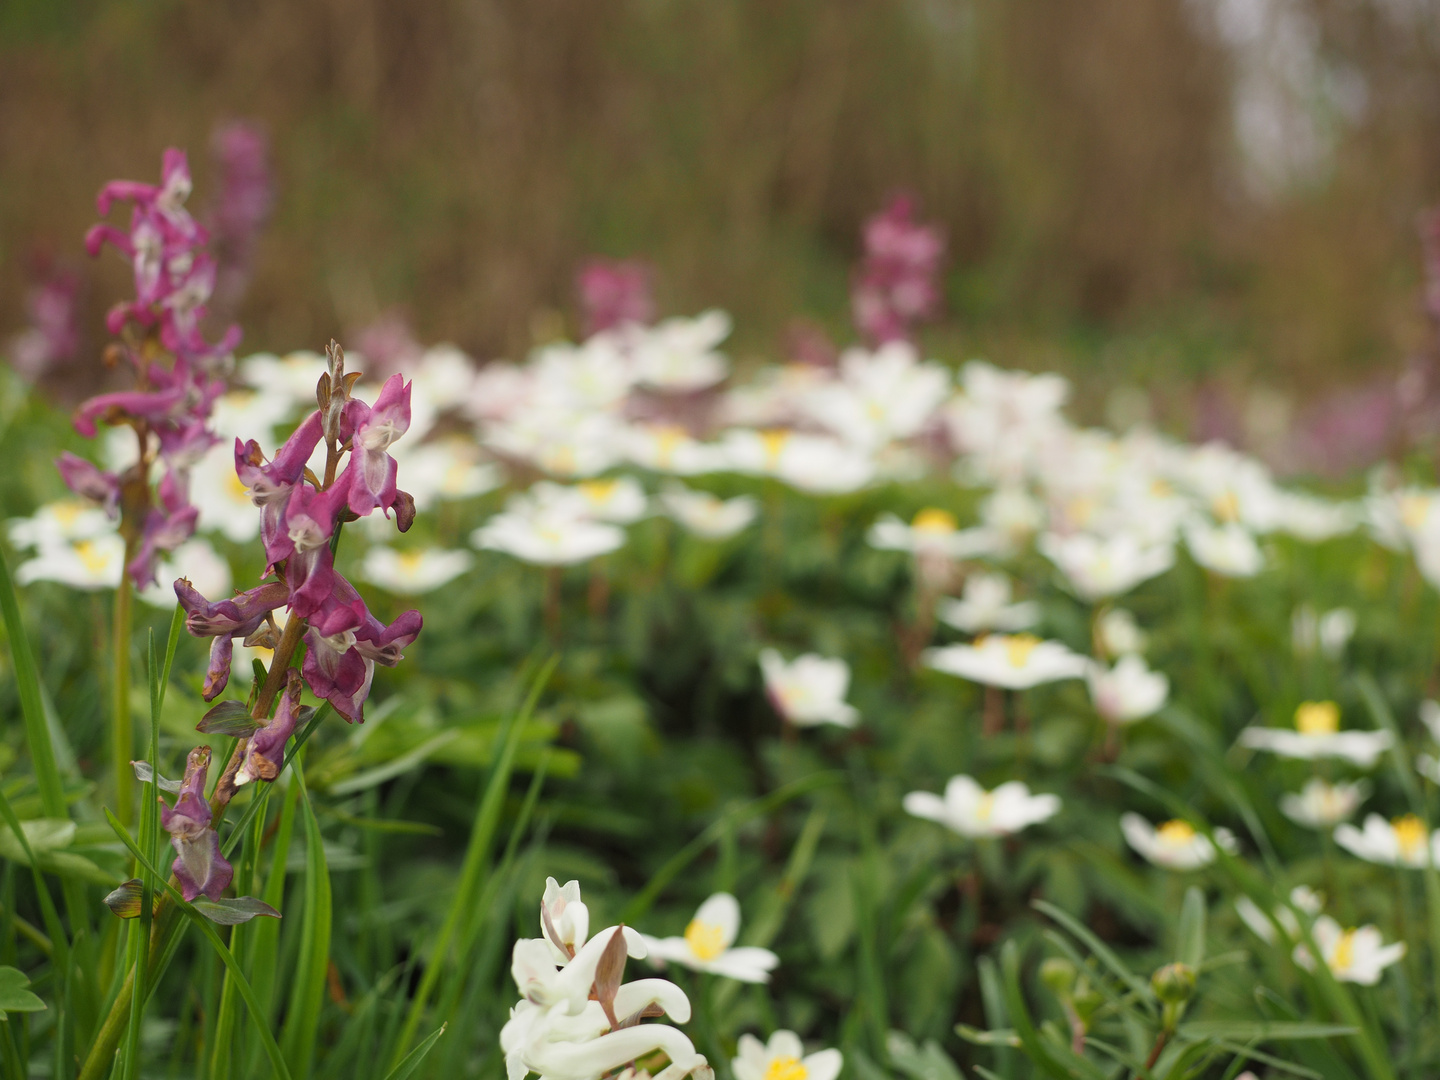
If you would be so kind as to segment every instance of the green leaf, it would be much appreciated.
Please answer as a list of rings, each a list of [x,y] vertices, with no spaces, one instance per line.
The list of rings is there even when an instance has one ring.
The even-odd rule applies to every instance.
[[[443,1024],[414,1049],[393,1069],[386,1075],[385,1080],[405,1080],[412,1075],[447,1028]]]
[[[1205,949],[1206,915],[1206,906],[1204,894],[1197,886],[1191,886],[1185,893],[1178,928],[1177,959],[1198,972],[1203,962]]]
[[[9,571],[4,559],[0,555],[0,609],[5,623],[29,750],[44,813],[51,818],[64,818],[68,813],[60,774],[45,718],[38,671],[21,618]]]
[[[46,1010],[46,1005],[39,997],[27,989],[31,982],[24,973],[14,967],[0,966],[0,1016],[14,1012],[34,1012]]]
[[[124,882],[104,898],[104,904],[118,917],[124,919],[138,918],[142,910],[143,882],[136,878]]]
[[[1354,1036],[1357,1029],[1344,1025],[1307,1022],[1233,1020],[1235,1021],[1196,1021],[1182,1024],[1177,1031],[1181,1037],[1188,1039],[1228,1039],[1233,1041],[1298,1040]]]
[[[196,730],[202,733],[211,734],[241,739],[246,739],[265,726],[266,721],[252,717],[243,702],[232,700],[222,702],[210,709],[196,726]]]
[[[299,956],[291,986],[291,995],[281,1041],[292,1076],[297,1080],[306,1080],[312,1068],[327,976],[333,912],[330,880],[318,821],[304,785],[302,770],[297,768],[292,775],[300,786],[306,842],[306,870]]]
[[[216,924],[230,926],[243,924],[258,916],[281,918],[280,912],[270,905],[254,897],[240,897],[215,900],[197,900],[192,902],[195,909]]]

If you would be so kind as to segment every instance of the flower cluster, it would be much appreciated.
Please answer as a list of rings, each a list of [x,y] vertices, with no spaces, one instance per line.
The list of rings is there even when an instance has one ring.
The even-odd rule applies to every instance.
[[[79,347],[79,332],[77,322],[77,298],[79,283],[75,275],[64,271],[53,271],[43,275],[27,294],[25,306],[30,325],[28,329],[17,335],[9,342],[8,355],[12,367],[27,381],[35,381],[52,368],[73,358]]]
[[[908,339],[915,323],[935,316],[940,304],[939,272],[946,245],[937,227],[915,222],[915,201],[907,195],[895,195],[888,207],[864,224],[864,256],[855,273],[851,289],[852,310],[856,327],[864,338],[876,344]]]
[[[230,676],[234,640],[274,647],[281,637],[273,613],[284,607],[292,647],[301,632],[307,646],[301,674],[314,695],[330,702],[346,720],[361,721],[376,663],[393,667],[421,630],[421,614],[411,609],[386,626],[373,616],[355,587],[334,569],[334,553],[340,525],[380,512],[388,518],[393,510],[399,531],[408,531],[415,514],[414,498],[397,486],[398,465],[389,449],[410,428],[412,387],[398,373],[387,380],[372,406],[351,395],[360,374],[346,371],[344,351],[333,341],[316,392],[318,408],[308,415],[269,461],[256,440],[234,440],[235,475],[259,511],[259,535],[266,557],[265,582],[230,599],[210,602],[183,579],[174,584],[192,635],[212,638],[211,659],[203,694],[210,701],[224,689]],[[313,471],[307,464],[322,449],[324,462]]]

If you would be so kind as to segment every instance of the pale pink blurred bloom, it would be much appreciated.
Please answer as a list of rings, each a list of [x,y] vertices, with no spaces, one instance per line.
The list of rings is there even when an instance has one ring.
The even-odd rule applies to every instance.
[[[883,211],[866,221],[863,232],[865,252],[852,280],[852,313],[858,330],[872,345],[909,338],[915,323],[935,317],[941,300],[938,276],[946,245],[938,227],[915,222],[915,201],[908,195],[896,195]]]
[[[611,260],[596,258],[586,262],[576,275],[576,285],[580,301],[586,337],[628,323],[648,324],[653,320],[655,313],[652,291],[653,269],[646,263],[636,260]]]
[[[399,311],[391,310],[385,312],[354,335],[354,351],[363,358],[365,371],[372,377],[383,378],[417,364],[424,350],[413,334],[405,317]]]
[[[48,370],[72,358],[78,350],[77,303],[78,280],[73,273],[62,271],[47,276],[28,292],[26,300],[29,328],[13,338],[9,346],[8,355],[12,366],[26,381],[33,381],[43,376]]]
[[[219,263],[215,292],[217,303],[232,307],[244,292],[250,277],[258,238],[271,213],[274,200],[274,186],[270,169],[268,139],[260,127],[238,120],[218,127],[211,137],[211,153],[218,172],[218,191],[209,213],[211,244]]]

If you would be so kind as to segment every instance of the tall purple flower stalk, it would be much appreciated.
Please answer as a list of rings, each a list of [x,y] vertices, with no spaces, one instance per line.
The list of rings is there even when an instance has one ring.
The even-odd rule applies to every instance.
[[[122,473],[109,473],[74,455],[64,453],[57,464],[70,489],[101,504],[120,518],[120,531],[127,544],[127,573],[138,588],[152,584],[157,560],[193,534],[197,512],[188,499],[189,469],[217,440],[207,423],[214,401],[226,388],[221,375],[239,338],[239,327],[230,327],[216,343],[207,342],[200,330],[215,280],[215,261],[204,249],[209,236],[184,207],[192,185],[184,152],[172,148],[165,152],[160,185],[118,180],[104,186],[96,202],[103,217],[117,201],[132,204],[128,230],[97,223],[86,236],[86,248],[95,256],[108,244],[131,261],[136,298],[115,305],[107,316],[107,327],[120,339],[107,350],[107,359],[130,366],[136,383],[132,389],[98,395],[82,403],[73,420],[78,432],[94,438],[98,422],[131,426],[138,440],[138,460]],[[149,478],[156,460],[162,465],[163,477],[153,490]]]
[[[931,319],[938,313],[941,298],[939,273],[945,250],[944,239],[938,227],[917,222],[915,201],[908,195],[896,195],[885,209],[868,220],[863,229],[864,254],[854,274],[851,291],[852,311],[858,331],[872,346],[910,338],[916,323]]]
[[[611,260],[595,258],[585,262],[575,277],[581,306],[585,335],[590,335],[628,323],[648,324],[654,319],[655,309],[652,293],[652,271],[650,265],[637,260]]]
[[[182,579],[174,583],[191,634],[212,639],[211,662],[202,694],[211,701],[228,684],[234,639],[275,648],[275,668],[266,685],[299,687],[285,670],[302,635],[307,649],[299,673],[310,689],[349,721],[361,721],[376,665],[394,666],[422,629],[418,611],[407,611],[387,626],[371,614],[359,591],[334,568],[334,551],[341,525],[377,511],[395,518],[399,531],[407,531],[414,518],[414,500],[397,486],[397,463],[388,451],[410,426],[411,389],[400,374],[390,376],[372,407],[349,395],[359,374],[345,372],[344,351],[333,341],[328,350],[329,365],[317,388],[317,408],[296,429],[270,461],[266,460],[257,442],[235,440],[236,473],[261,514],[261,537],[267,564],[265,582],[232,598],[210,602]],[[242,783],[249,779],[270,779],[276,751],[292,729],[294,706],[283,703],[269,731],[256,737],[226,775]],[[323,443],[326,462],[323,477],[307,468],[307,462]],[[283,607],[289,615],[282,635],[273,614]]]
[[[238,121],[216,128],[211,141],[211,153],[218,172],[218,190],[208,215],[218,268],[215,290],[217,302],[227,311],[234,310],[251,278],[258,239],[273,209],[274,187],[269,161],[269,144],[265,133],[254,124]]]

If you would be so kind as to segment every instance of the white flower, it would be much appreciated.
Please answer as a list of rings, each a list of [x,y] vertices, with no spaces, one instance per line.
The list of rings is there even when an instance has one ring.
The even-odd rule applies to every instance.
[[[1055,534],[1042,535],[1038,543],[1039,550],[1059,568],[1076,594],[1086,601],[1093,602],[1127,592],[1142,582],[1167,571],[1174,563],[1174,549],[1168,545],[1144,545],[1128,532],[1102,537],[1087,533],[1076,533],[1066,537]]]
[[[1332,502],[1313,496],[1298,493],[1282,492],[1278,496],[1279,529],[1307,542],[1316,543],[1354,531],[1360,523],[1360,516],[1354,504]]]
[[[1440,866],[1440,834],[1431,834],[1418,816],[1409,814],[1387,821],[1378,814],[1371,813],[1365,820],[1363,830],[1347,823],[1340,824],[1335,828],[1334,839],[1338,844],[1359,857],[1368,861],[1386,865],[1424,868],[1432,861]]]
[[[648,510],[648,502],[643,489],[633,477],[625,476],[617,478],[587,480],[575,485],[573,491],[580,501],[580,511],[585,517],[614,524],[630,524],[645,516]]]
[[[1305,604],[1297,608],[1292,616],[1292,645],[1295,652],[1301,656],[1312,654],[1318,650],[1327,658],[1332,660],[1339,659],[1356,629],[1356,615],[1350,608],[1337,608],[1318,616],[1312,606]]]
[[[1238,740],[1241,745],[1254,749],[1267,750],[1292,759],[1310,760],[1322,757],[1336,757],[1348,760],[1362,768],[1371,768],[1380,755],[1391,746],[1393,740],[1389,731],[1339,731],[1340,708],[1333,702],[1303,702],[1296,710],[1295,719],[1296,730],[1251,726],[1241,732]]]
[[[812,419],[854,445],[874,450],[895,439],[907,439],[921,432],[949,391],[950,374],[942,365],[921,362],[912,344],[898,341],[883,345],[873,353],[857,348],[848,349],[839,357],[838,378],[820,385],[801,398],[802,406]]]
[[[401,551],[382,545],[374,545],[367,550],[362,561],[362,575],[367,580],[393,593],[403,595],[417,595],[432,591],[449,582],[469,569],[474,558],[468,551],[427,548]]]
[[[40,548],[94,538],[115,532],[115,525],[105,511],[88,503],[76,500],[63,500],[40,506],[30,518],[12,519],[6,526],[11,543],[18,548]]]
[[[1018,690],[1057,680],[1084,677],[1088,669],[1088,661],[1059,642],[1042,640],[1029,634],[1006,635],[994,634],[980,639],[972,645],[960,644],[927,649],[922,655],[922,662],[937,670],[976,682]]]
[[[691,319],[668,318],[652,328],[630,327],[620,334],[633,350],[636,374],[642,384],[661,390],[676,392],[691,392],[707,388],[723,380],[729,372],[728,360],[716,348],[731,332],[731,320],[727,312],[711,310]]]
[[[660,494],[659,499],[666,513],[688,531],[709,540],[722,540],[737,534],[753,522],[759,511],[756,500],[745,495],[725,500],[705,492],[687,489],[677,484],[667,488]]]
[[[997,546],[997,536],[987,529],[977,528],[959,529],[955,516],[939,508],[926,508],[919,511],[909,526],[892,514],[884,514],[872,525],[866,537],[870,545],[882,550],[906,551],[919,556],[937,556],[954,560],[968,559],[994,552]]]
[[[1093,703],[1097,711],[1103,719],[1112,724],[1128,724],[1152,715],[1163,706],[1168,696],[1168,678],[1162,673],[1150,671],[1142,658],[1132,653],[1122,656],[1112,670],[1093,663],[1086,675]]]
[[[844,701],[851,675],[848,664],[842,659],[821,657],[815,654],[804,654],[787,663],[776,650],[767,648],[761,652],[759,659],[768,696],[777,711],[788,721],[798,726],[814,726],[825,722],[852,728],[859,719],[858,710]]]
[[[1264,567],[1264,557],[1250,532],[1238,523],[1215,525],[1199,521],[1191,521],[1185,528],[1186,543],[1193,558],[1200,566],[1226,577],[1250,577],[1258,573]]]
[[[292,409],[306,407],[314,409],[317,383],[327,369],[326,358],[312,351],[304,350],[290,353],[281,358],[269,353],[255,354],[239,362],[239,373],[246,384],[257,389],[267,397],[278,396],[288,400]],[[254,437],[242,432],[242,437]]]
[[[1148,636],[1137,624],[1132,614],[1124,609],[1109,609],[1098,619],[1096,629],[1100,644],[1109,656],[1143,653],[1148,643]]]
[[[1157,827],[1138,814],[1126,812],[1120,819],[1122,831],[1129,845],[1150,862],[1164,868],[1183,871],[1198,869],[1212,863],[1216,857],[1215,846],[1207,836],[1198,833],[1186,822],[1178,819],[1165,822]],[[1238,848],[1234,836],[1221,826],[1213,829],[1215,840],[1224,850],[1232,853]]]
[[[1234,901],[1237,912],[1244,923],[1259,937],[1268,944],[1273,944],[1276,936],[1274,926],[1261,908],[1246,896],[1242,895]],[[1304,885],[1293,888],[1290,894],[1290,903],[1307,915],[1314,916],[1321,910],[1322,900],[1319,894]],[[1275,919],[1292,942],[1301,938],[1299,923],[1290,907],[1278,904],[1274,910]]]
[[[240,388],[229,391],[216,399],[211,416],[211,427],[220,438],[220,444],[233,461],[233,440],[254,438],[267,448],[272,445],[274,428],[293,414],[296,403],[287,389],[258,389]],[[308,402],[313,408],[315,388],[312,383]],[[323,360],[320,370],[324,370]]]
[[[771,970],[778,965],[779,959],[771,950],[755,947],[734,947],[741,917],[738,902],[730,893],[717,893],[708,898],[700,907],[682,937],[654,938],[645,936],[650,958],[677,963],[685,967],[752,983],[768,983]]]
[[[199,511],[198,528],[207,531],[218,531],[231,541],[244,543],[258,537],[261,516],[247,488],[239,480],[235,465],[234,443],[222,442],[208,450],[191,471],[190,498]]]
[[[844,494],[859,490],[871,481],[875,473],[875,465],[869,454],[829,437],[792,432],[786,429],[733,429],[725,433],[720,444],[730,468],[740,473],[772,476],[803,492],[817,495]]]
[[[511,497],[504,512],[495,515],[471,534],[471,542],[480,548],[503,551],[523,561],[541,565],[567,565],[586,561],[621,547],[625,540],[625,532],[614,525],[591,520],[582,514],[582,504],[572,496],[558,497],[551,491],[556,485],[545,487],[537,484],[532,492]],[[562,493],[571,489],[557,489]]]
[[[1012,602],[1012,586],[1005,574],[972,574],[965,582],[962,597],[958,600],[947,598],[940,602],[937,613],[942,621],[962,631],[973,634],[991,631],[1019,631],[1033,626],[1040,619],[1040,605],[1034,601]]]
[[[1430,699],[1426,699],[1421,702],[1418,713],[1420,719],[1427,729],[1434,741],[1440,744],[1440,702]]]
[[[1345,930],[1331,917],[1322,914],[1313,923],[1312,934],[1326,964],[1337,980],[1365,985],[1376,985],[1384,969],[1402,959],[1407,948],[1404,941],[1385,946],[1380,930],[1372,925]],[[1293,953],[1295,962],[1308,969],[1313,969],[1313,961],[1307,948],[1298,944]]]
[[[829,1048],[806,1055],[799,1037],[791,1031],[776,1030],[766,1045],[748,1033],[740,1036],[737,1047],[738,1055],[732,1062],[735,1080],[836,1080],[842,1067],[843,1059],[840,1050]]]
[[[1043,526],[1045,519],[1044,506],[1020,485],[1008,484],[995,489],[981,501],[979,516],[984,528],[990,531],[997,539],[997,554],[1009,554],[1022,547]]]
[[[15,580],[22,585],[37,581],[53,581],[86,591],[119,586],[124,565],[125,544],[118,534],[110,533],[87,539],[51,544],[41,548],[34,557],[20,564],[15,571]]]
[[[455,500],[479,496],[495,489],[504,482],[504,474],[499,465],[481,460],[481,450],[467,439],[456,437],[447,437],[424,443],[412,443],[406,439],[398,442],[390,452],[397,462],[400,475],[418,510],[427,510],[440,500]]]
[[[231,594],[232,576],[229,564],[219,556],[206,540],[196,537],[179,544],[156,568],[156,581],[137,595],[142,601],[155,607],[172,610],[178,602],[173,586],[175,580],[182,577],[188,579],[197,591],[208,597],[222,597]]]
[[[938,822],[965,837],[990,837],[1011,835],[1033,824],[1047,820],[1060,810],[1061,800],[1053,794],[1032,795],[1026,785],[1018,780],[1008,782],[987,793],[970,776],[960,775],[948,780],[943,798],[928,792],[919,791],[906,794],[903,803],[905,810],[914,816]]]
[[[1315,829],[1325,830],[1351,818],[1369,793],[1369,785],[1364,781],[1330,784],[1317,777],[1313,777],[1304,784],[1299,794],[1288,793],[1281,795],[1278,804],[1281,811],[1294,822]]]
[[[656,472],[687,476],[719,471],[729,467],[723,448],[694,439],[685,428],[671,424],[633,424],[627,428],[624,438],[626,457],[637,466]]]

